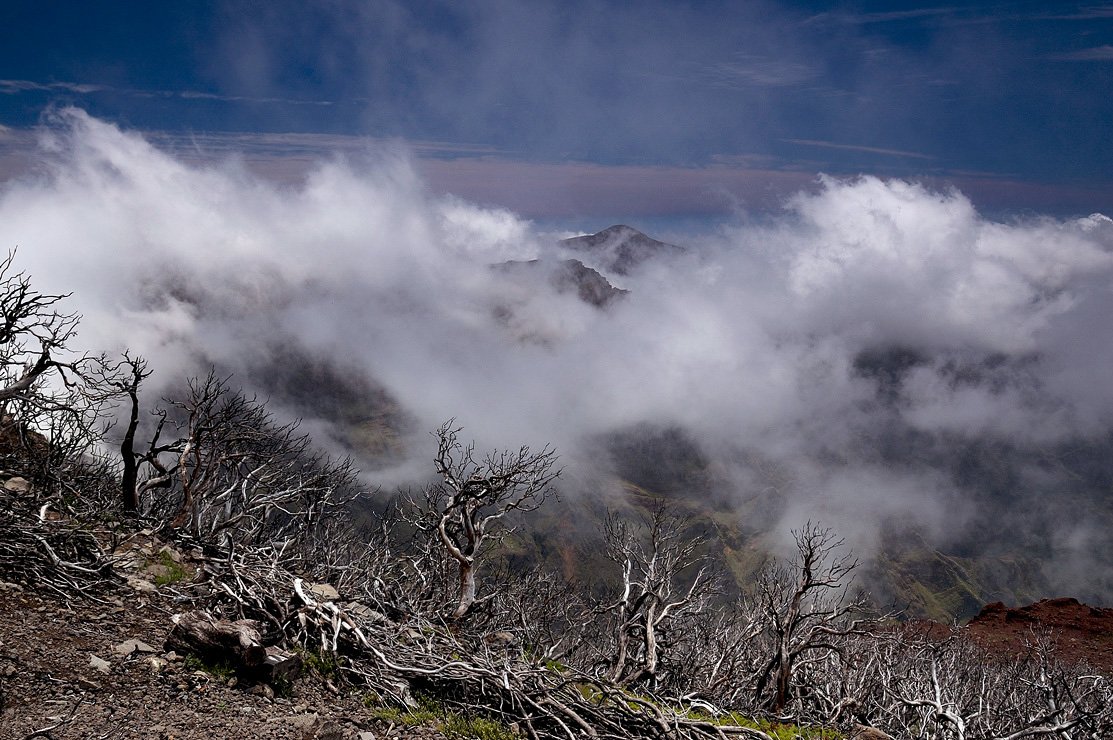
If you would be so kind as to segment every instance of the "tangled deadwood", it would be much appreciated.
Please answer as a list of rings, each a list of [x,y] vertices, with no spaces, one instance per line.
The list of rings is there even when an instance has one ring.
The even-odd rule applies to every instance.
[[[30,491],[13,491],[0,486],[0,579],[31,587],[45,589],[65,598],[76,597],[94,599],[109,585],[119,583],[121,579],[113,572],[111,561],[96,538],[87,527],[58,516],[48,501]]]
[[[334,588],[304,580],[275,565],[267,569],[249,566],[242,557],[232,566],[207,568],[214,594],[228,612],[251,614],[266,607],[265,620],[283,630],[280,638],[304,650],[335,657],[341,675],[379,701],[405,707],[417,707],[417,697],[435,697],[437,702],[455,711],[489,717],[517,727],[528,737],[540,739],[613,738],[712,738],[745,737],[771,739],[761,730],[690,713],[661,697],[633,693],[614,683],[550,661],[532,659],[521,646],[462,629],[457,622],[429,619],[416,614],[397,621],[362,601],[341,599]],[[293,599],[276,598],[285,589]]]

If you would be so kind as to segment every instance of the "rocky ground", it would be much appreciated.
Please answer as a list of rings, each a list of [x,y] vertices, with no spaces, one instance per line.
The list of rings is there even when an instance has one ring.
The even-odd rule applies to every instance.
[[[154,582],[163,567],[150,542],[145,544],[145,556],[157,564],[132,572],[129,585],[114,593],[97,594],[97,601],[61,600],[12,583],[0,584],[0,738],[7,739],[212,740],[227,738],[256,738],[272,740],[367,740],[383,738],[444,738],[434,727],[401,727],[375,717],[373,710],[364,706],[359,695],[335,690],[319,675],[309,670],[278,694],[268,684],[251,685],[221,671],[209,672],[194,662],[164,650],[164,642],[172,626],[171,616],[183,607],[173,585],[156,586]]]
[[[226,738],[258,738],[262,740],[377,740],[386,738],[444,740],[444,735],[431,725],[417,727],[398,725],[375,715],[357,693],[340,691],[311,669],[278,694],[269,685],[248,683],[223,673],[219,675],[162,648],[182,599],[176,587],[154,585],[164,566],[154,564],[132,573],[127,590],[98,596],[99,601],[65,601],[0,581],[0,739],[211,740]],[[1052,629],[1064,656],[1083,659],[1101,668],[1113,668],[1113,609],[1095,609],[1071,599],[1056,599],[1014,609],[991,603],[969,624],[970,631],[982,644],[1011,652],[1022,651],[1035,630]],[[143,545],[143,559],[160,560],[154,542]]]
[[[999,602],[986,605],[968,624],[969,633],[985,647],[1021,654],[1035,635],[1041,632],[1049,632],[1055,644],[1057,657],[1068,662],[1084,662],[1102,671],[1113,672],[1113,609],[1092,607],[1071,598],[1044,599],[1024,607],[1010,608]]]

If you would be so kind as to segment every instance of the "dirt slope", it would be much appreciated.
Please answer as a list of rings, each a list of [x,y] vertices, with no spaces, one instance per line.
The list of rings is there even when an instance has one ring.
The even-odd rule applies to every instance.
[[[0,593],[0,739],[186,740],[219,740],[225,738],[259,738],[265,740],[365,740],[385,738],[442,738],[430,728],[396,728],[375,719],[357,696],[341,696],[327,689],[320,677],[310,674],[298,679],[287,696],[275,696],[266,686],[229,685],[231,678],[218,678],[162,651],[177,605],[170,593],[122,593],[103,597],[105,603],[69,603],[41,597],[13,584],[1,584]]]

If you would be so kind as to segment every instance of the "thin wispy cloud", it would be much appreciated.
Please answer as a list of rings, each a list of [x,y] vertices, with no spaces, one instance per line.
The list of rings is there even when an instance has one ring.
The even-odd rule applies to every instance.
[[[936,157],[918,152],[862,145],[858,145],[827,141],[803,139],[781,139],[787,143],[829,149],[863,152],[873,154],[930,160]]]
[[[187,100],[195,99],[202,100],[213,100],[227,102],[243,102],[256,104],[278,104],[324,106],[332,106],[336,102],[329,100],[313,100],[279,97],[256,97],[237,95],[228,95],[188,90],[182,91],[154,91],[150,94],[158,95],[175,96]],[[123,92],[134,94],[142,94],[147,91],[128,90]]]
[[[733,60],[703,68],[703,80],[715,85],[734,88],[743,87],[781,87],[798,85],[815,79],[819,73],[811,66],[801,63],[752,55],[736,55]]]
[[[1113,5],[1083,7],[1074,12],[1058,14],[1052,14],[1037,16],[1042,19],[1053,20],[1082,20],[1080,21],[1107,19],[1113,18]]]
[[[104,86],[92,84],[68,82],[56,82],[44,83],[28,80],[21,80],[1,79],[0,84],[0,94],[9,95],[16,95],[28,92],[66,92],[80,94],[90,94],[105,91],[111,89]]]
[[[153,131],[146,134],[147,139],[165,151],[203,161],[214,161],[231,153],[253,159],[281,160],[291,158],[306,158],[317,161],[335,157],[347,157],[358,156],[372,149],[401,141],[396,139],[338,134],[287,132],[280,133],[190,132]],[[496,147],[453,142],[406,140],[405,147],[419,156],[431,158],[486,157],[502,154]]]
[[[1073,52],[1050,55],[1047,58],[1063,61],[1113,61],[1113,45],[1103,45],[1101,46],[1078,50]]]
[[[889,23],[951,15],[960,9],[953,7],[934,7],[894,11],[889,11],[858,13],[829,12],[817,14],[805,19],[804,24],[826,23],[835,21],[847,24],[860,25]]]
[[[57,93],[62,92],[80,95],[90,95],[106,93],[145,98],[178,98],[184,100],[209,100],[225,102],[237,102],[257,104],[278,104],[324,106],[335,105],[333,100],[315,100],[280,97],[260,97],[240,95],[231,95],[192,90],[159,90],[118,87],[106,85],[63,81],[46,83],[30,80],[2,79],[0,83],[0,95],[17,95],[25,93]]]

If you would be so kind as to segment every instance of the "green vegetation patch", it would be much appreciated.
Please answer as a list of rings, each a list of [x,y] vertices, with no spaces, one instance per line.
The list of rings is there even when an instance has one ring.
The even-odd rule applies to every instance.
[[[164,551],[159,553],[158,564],[164,568],[165,572],[155,576],[154,583],[158,586],[163,586],[176,583],[186,578],[187,572],[181,563],[175,561],[168,552]]]
[[[328,651],[309,651],[297,650],[305,666],[323,678],[335,680],[339,678],[341,669],[344,665],[344,658]]]
[[[419,698],[419,708],[401,709],[395,706],[376,706],[379,698],[370,694],[364,702],[371,710],[371,716],[379,720],[406,727],[433,726],[452,740],[514,740],[519,736],[503,722],[490,718],[472,714],[462,714],[448,709],[431,697],[424,696]]]
[[[765,720],[755,720],[735,712],[728,712],[717,715],[712,715],[691,709],[680,715],[692,720],[707,722],[720,727],[741,727],[758,730],[777,740],[846,740],[844,735],[832,729],[819,727],[804,727]]]
[[[193,671],[200,671],[206,673],[215,678],[223,681],[227,681],[236,676],[236,668],[230,661],[209,661],[194,653],[191,653],[184,656],[183,661],[183,665],[186,670]]]
[[[449,738],[456,740],[514,740],[517,736],[508,726],[497,720],[476,716],[465,716],[451,713],[441,722],[441,730]]]

